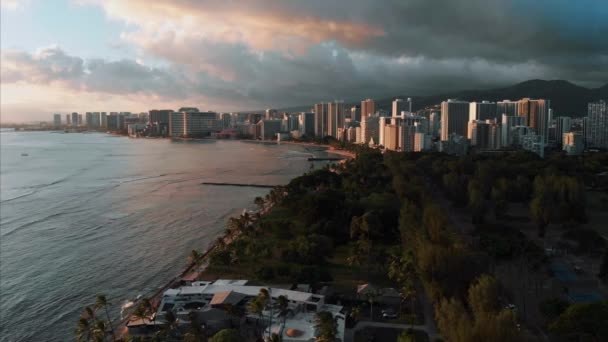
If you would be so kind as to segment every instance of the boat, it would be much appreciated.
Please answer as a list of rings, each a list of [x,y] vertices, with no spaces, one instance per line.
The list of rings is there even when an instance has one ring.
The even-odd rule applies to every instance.
[[[26,157],[24,156],[29,156],[29,154],[25,153],[21,153],[21,156]]]

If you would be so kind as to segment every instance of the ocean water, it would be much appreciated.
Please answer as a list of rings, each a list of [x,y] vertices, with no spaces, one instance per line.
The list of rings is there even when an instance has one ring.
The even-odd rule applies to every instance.
[[[41,132],[3,132],[0,137],[0,341],[73,341],[77,319],[84,306],[93,303],[97,294],[105,294],[110,302],[113,316],[118,316],[122,304],[138,295],[153,291],[181,272],[191,249],[204,250],[224,229],[225,223],[230,216],[240,214],[245,208],[253,209],[253,198],[267,194],[268,189],[241,187],[204,186],[199,183],[206,181],[270,184],[284,184],[311,168],[307,158],[312,153],[322,157],[325,152],[312,152],[301,146],[287,145],[268,145],[231,141],[175,142],[168,140],[131,139],[96,133],[89,134]]]

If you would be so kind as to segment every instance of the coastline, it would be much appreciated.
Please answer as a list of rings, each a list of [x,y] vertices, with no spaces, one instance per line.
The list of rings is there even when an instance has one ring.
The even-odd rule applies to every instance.
[[[156,311],[161,302],[162,296],[166,290],[180,285],[183,281],[192,279],[197,281],[208,266],[208,257],[214,250],[218,248],[218,241],[221,240],[224,245],[230,245],[238,236],[238,232],[230,233],[224,231],[213,240],[202,253],[198,262],[189,263],[179,274],[172,278],[163,286],[153,292],[142,295],[138,299],[131,301],[132,304],[118,322],[118,328],[115,333],[118,340],[123,339],[128,333],[127,325],[131,322],[136,322],[139,320],[132,317],[133,312],[143,299],[148,299]],[[329,153],[346,157],[337,163],[343,163],[350,159],[355,158],[355,154],[351,152],[343,150],[339,150],[329,145],[300,142],[287,142],[248,140],[241,139],[240,141],[248,143],[253,143],[272,144],[276,145],[285,144],[316,147]],[[251,218],[250,226],[255,223],[257,217],[265,216],[274,207],[270,205],[258,210],[247,211]],[[220,139],[205,139],[208,140],[222,140]]]

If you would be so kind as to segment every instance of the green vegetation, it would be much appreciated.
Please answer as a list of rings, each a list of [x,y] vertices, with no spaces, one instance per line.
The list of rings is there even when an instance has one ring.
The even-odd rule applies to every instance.
[[[242,341],[242,339],[240,335],[238,330],[234,329],[223,329],[217,333],[207,341],[212,342],[238,342]]]
[[[574,304],[569,307],[558,317],[556,321],[551,324],[550,329],[564,340],[573,341],[604,341],[608,340],[608,325],[605,323],[608,322],[608,302],[603,302],[588,304]]]

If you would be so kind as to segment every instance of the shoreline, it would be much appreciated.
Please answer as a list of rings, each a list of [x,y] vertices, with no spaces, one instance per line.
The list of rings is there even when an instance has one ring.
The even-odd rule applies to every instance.
[[[181,284],[188,275],[192,275],[197,279],[200,277],[201,273],[205,271],[208,265],[208,257],[218,246],[218,240],[222,240],[224,245],[230,245],[238,236],[238,232],[230,234],[224,231],[216,237],[214,239],[201,254],[199,263],[190,263],[179,273],[149,295],[143,295],[139,298],[130,302],[134,303],[128,309],[118,322],[118,327],[115,333],[117,339],[122,340],[128,333],[127,325],[131,322],[135,322],[139,320],[132,318],[132,313],[145,297],[151,302],[155,313],[160,304],[165,291]],[[324,145],[312,143],[248,140],[240,139],[240,141],[251,143],[276,144],[274,145],[286,144],[318,147],[324,150],[337,155],[345,156],[346,158],[339,161],[340,164],[350,159],[355,158],[355,154],[351,152],[342,150],[338,150],[329,145]],[[272,206],[268,206],[261,209],[246,211],[251,217],[251,224],[255,224],[256,216],[265,216],[272,208]],[[208,139],[211,140],[225,140],[223,139]]]

